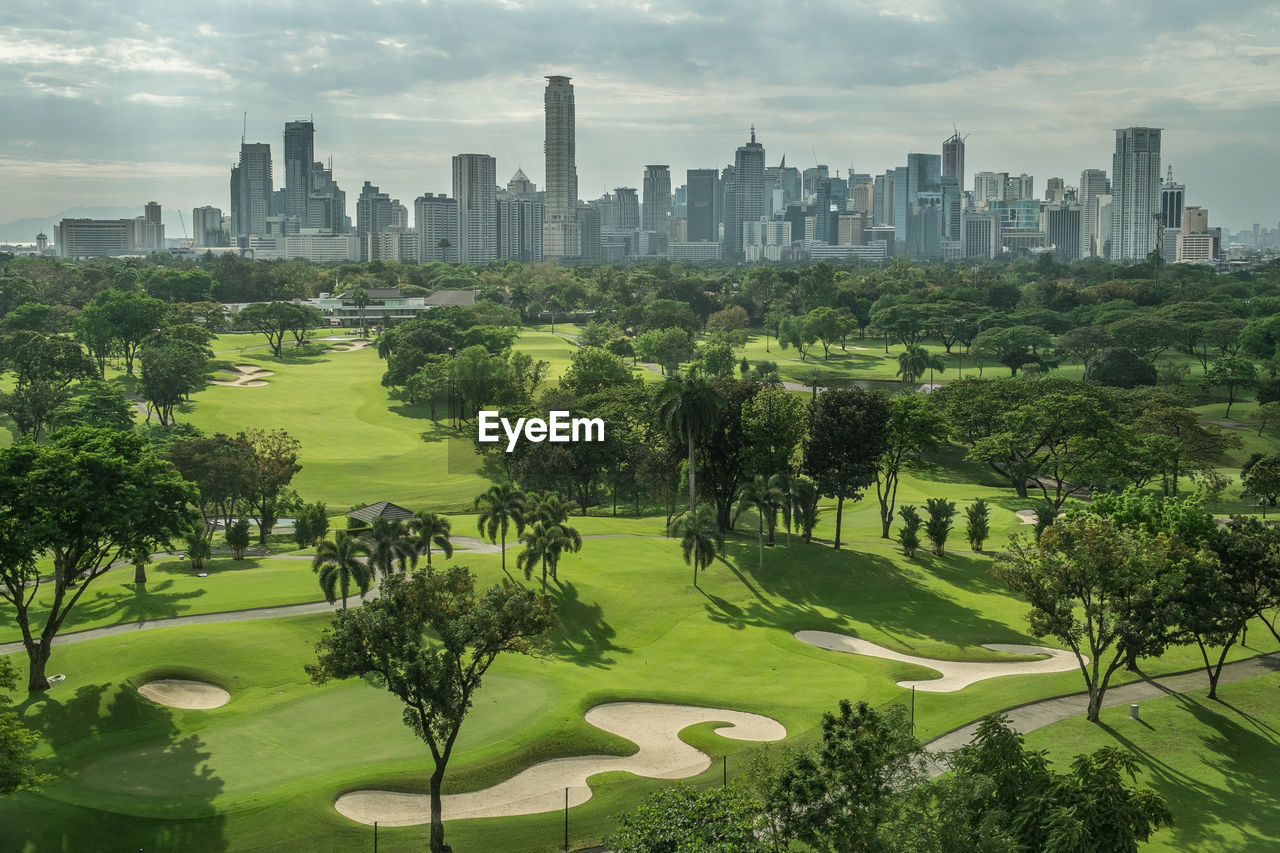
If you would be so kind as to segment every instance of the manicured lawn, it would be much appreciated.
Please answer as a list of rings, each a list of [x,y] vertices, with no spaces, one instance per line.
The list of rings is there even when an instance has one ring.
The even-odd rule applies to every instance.
[[[929,657],[990,657],[980,643],[1028,641],[1021,605],[986,572],[990,559],[963,553],[907,561],[862,525],[857,548],[838,552],[818,544],[771,548],[760,570],[754,536],[730,536],[729,563],[714,564],[694,588],[675,541],[656,536],[589,539],[580,554],[565,557],[553,592],[563,623],[544,659],[500,659],[468,719],[448,781],[454,791],[483,787],[547,757],[606,751],[631,752],[628,744],[585,725],[581,714],[596,703],[621,699],[649,699],[762,712],[782,721],[793,739],[811,739],[821,713],[846,696],[879,705],[907,700],[896,679],[930,676],[923,668],[831,652],[800,644],[790,633],[803,628],[848,631],[880,644]],[[130,844],[151,848],[198,825],[200,838],[182,836],[189,849],[269,849],[303,837],[317,849],[343,849],[369,842],[370,831],[334,814],[331,801],[343,791],[374,785],[423,790],[427,755],[401,723],[398,706],[378,689],[358,682],[312,687],[302,671],[325,617],[299,617],[256,622],[160,629],[61,647],[54,654],[54,670],[69,676],[44,699],[19,709],[47,735],[42,752],[60,778],[43,793],[0,801],[0,821],[24,838],[60,832],[76,850],[108,823]],[[953,694],[920,694],[916,701],[916,731],[926,738],[994,709],[1080,688],[1078,673],[994,679]],[[450,838],[459,849],[553,849],[561,840],[561,815],[451,823]],[[214,711],[171,711],[140,700],[133,689],[150,677],[169,675],[207,678],[232,690],[232,703]],[[621,775],[606,780],[589,803],[570,812],[572,837],[585,841],[607,834],[613,814],[659,783]],[[732,773],[748,747],[699,730],[685,735],[717,755],[732,754]],[[588,519],[592,530],[661,529],[661,519]],[[498,554],[458,554],[489,583],[501,579]],[[380,840],[393,850],[421,844],[422,829],[384,830]],[[1149,672],[1190,665],[1176,654]]]
[[[1280,704],[1275,701],[1280,675],[1272,674],[1220,687],[1220,702],[1208,701],[1205,690],[1141,703],[1141,722],[1129,720],[1127,706],[1104,710],[1100,727],[1077,717],[1033,732],[1026,738],[1029,747],[1047,750],[1051,758],[1064,763],[1077,754],[1108,746],[1124,747],[1135,754],[1142,770],[1138,781],[1164,796],[1175,816],[1175,825],[1158,833],[1144,850],[1215,853],[1222,851],[1268,851],[1280,848],[1280,787],[1276,783],[1276,770],[1280,763]]]

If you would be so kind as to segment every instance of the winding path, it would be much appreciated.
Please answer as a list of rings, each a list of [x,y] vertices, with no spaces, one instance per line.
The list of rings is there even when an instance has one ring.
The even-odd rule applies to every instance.
[[[919,657],[891,650],[861,639],[838,633],[804,630],[793,635],[802,642],[825,649],[907,663],[937,671],[943,677],[934,679],[898,681],[898,686],[908,689],[913,688],[923,692],[954,692],[980,681],[1003,676],[1054,673],[1075,670],[1079,665],[1073,652],[1043,646],[1012,644],[984,644],[983,647],[994,651],[1022,655],[1048,655],[1045,659],[1028,661],[953,661]]]
[[[593,794],[587,780],[594,775],[607,772],[626,772],[650,778],[667,779],[689,778],[710,768],[710,757],[679,739],[679,732],[692,725],[710,722],[726,723],[715,730],[718,735],[736,740],[762,742],[782,740],[788,734],[781,724],[767,716],[730,710],[643,702],[623,702],[594,706],[585,715],[586,721],[597,728],[633,741],[640,749],[630,756],[591,755],[550,760],[531,766],[510,779],[483,790],[442,797],[442,813],[445,820],[536,814],[560,810],[566,805],[577,806],[588,801]],[[337,811],[356,822],[386,826],[420,825],[429,822],[429,799],[427,795],[385,791],[360,790],[341,795],[334,804]]]

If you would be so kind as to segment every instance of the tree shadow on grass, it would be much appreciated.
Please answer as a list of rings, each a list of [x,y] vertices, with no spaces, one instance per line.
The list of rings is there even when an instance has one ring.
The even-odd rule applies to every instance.
[[[788,630],[826,630],[849,633],[849,623],[855,621],[871,624],[909,649],[919,640],[939,640],[958,645],[976,646],[994,642],[1030,642],[1030,636],[992,619],[940,591],[925,585],[916,574],[884,556],[862,552],[836,551],[811,544],[794,546],[787,566],[771,565],[767,555],[763,571],[758,568],[755,543],[726,541],[726,560],[736,565],[736,572],[754,582],[756,597],[744,605],[727,607],[712,597],[706,607],[710,618],[736,627],[753,626]]]
[[[631,650],[612,643],[617,632],[604,619],[601,604],[594,602],[589,604],[582,601],[577,586],[570,581],[557,581],[549,588],[560,622],[560,627],[551,636],[551,654],[580,666],[604,668],[616,662],[612,653],[630,654]]]
[[[169,592],[175,583],[172,579],[144,584],[122,584],[97,590],[97,594],[92,598],[81,600],[72,612],[75,617],[75,623],[82,625],[100,621],[112,624],[136,623],[140,624],[158,620],[175,618],[191,607],[183,603],[205,596],[205,590],[199,589],[182,592]]]
[[[1276,793],[1274,773],[1276,757],[1280,744],[1275,737],[1266,737],[1235,720],[1210,700],[1179,694],[1178,703],[1201,723],[1215,730],[1216,734],[1203,738],[1195,752],[1202,763],[1222,774],[1224,782],[1209,782],[1174,767],[1137,744],[1119,730],[1105,724],[1101,725],[1118,743],[1133,752],[1149,773],[1148,784],[1165,798],[1175,816],[1174,844],[1181,849],[1274,849],[1280,838],[1280,796]],[[1195,815],[1232,821],[1246,841],[1242,847],[1237,839],[1228,837],[1207,822],[1193,823],[1184,816]],[[1258,832],[1259,827],[1270,828],[1265,835]]]
[[[56,780],[45,785],[46,794],[27,793],[0,799],[0,818],[6,849],[51,850],[174,850],[214,853],[227,850],[224,817],[218,814],[213,801],[224,788],[198,735],[183,733],[174,720],[182,713],[141,698],[132,682],[115,688],[111,685],[85,685],[63,700],[55,689],[19,705],[27,723],[54,746],[54,756],[42,762],[41,771],[55,773]]]

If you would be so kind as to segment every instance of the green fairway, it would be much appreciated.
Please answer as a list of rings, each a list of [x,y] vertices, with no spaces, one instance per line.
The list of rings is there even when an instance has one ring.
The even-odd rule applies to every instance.
[[[1103,710],[1101,727],[1075,717],[1028,734],[1028,747],[1048,750],[1050,757],[1059,761],[1106,746],[1118,746],[1134,752],[1142,769],[1138,781],[1164,795],[1175,817],[1175,825],[1154,835],[1149,851],[1268,851],[1280,848],[1280,791],[1274,779],[1280,756],[1280,703],[1275,702],[1280,675],[1268,675],[1219,687],[1220,702],[1207,699],[1205,690],[1141,703],[1141,721],[1129,720],[1127,706]]]

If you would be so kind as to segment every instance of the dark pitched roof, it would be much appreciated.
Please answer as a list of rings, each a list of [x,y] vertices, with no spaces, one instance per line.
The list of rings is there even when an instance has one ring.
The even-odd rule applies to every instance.
[[[406,520],[412,518],[412,512],[391,502],[381,501],[349,512],[347,516],[370,524],[375,517],[381,516],[391,520]]]
[[[469,306],[474,305],[476,300],[474,290],[441,290],[433,293],[425,298],[425,306]]]

